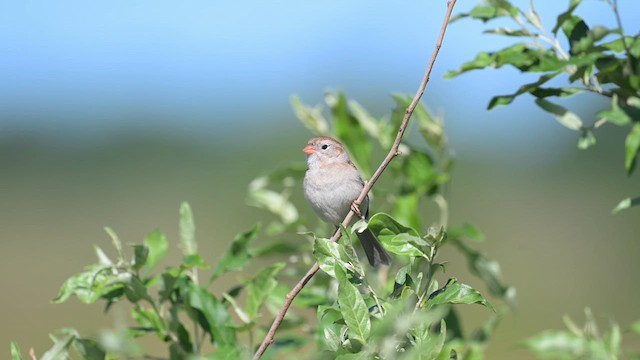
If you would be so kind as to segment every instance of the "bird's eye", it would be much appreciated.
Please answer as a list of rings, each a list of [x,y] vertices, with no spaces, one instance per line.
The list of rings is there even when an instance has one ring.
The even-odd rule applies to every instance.
[[[329,145],[325,144],[320,147],[324,150],[325,150],[329,147],[327,146]]]

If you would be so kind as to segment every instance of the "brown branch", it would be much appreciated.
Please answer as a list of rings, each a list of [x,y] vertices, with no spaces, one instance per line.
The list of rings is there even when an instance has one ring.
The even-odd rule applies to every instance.
[[[457,0],[448,0],[446,13],[444,19],[436,44],[419,87],[411,103],[405,111],[405,115],[401,123],[394,143],[388,154],[370,179],[365,185],[360,195],[356,201],[358,205],[363,201],[375,183],[390,163],[399,153],[398,149],[407,127],[408,123],[426,88],[434,64],[442,44],[452,11]],[[294,299],[320,268],[316,262],[297,284],[292,289],[286,296],[285,302],[262,343],[254,355],[253,360],[259,360],[268,347],[274,342],[275,334],[283,319]],[[355,214],[351,210],[342,222],[342,226],[348,227]],[[338,241],[341,235],[340,229],[338,228],[330,240],[334,242]]]

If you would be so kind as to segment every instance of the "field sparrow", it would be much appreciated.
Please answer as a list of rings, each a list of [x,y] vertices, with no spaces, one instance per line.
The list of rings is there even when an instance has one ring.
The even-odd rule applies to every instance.
[[[351,162],[347,153],[341,143],[331,137],[317,137],[309,140],[308,145],[302,150],[307,156],[308,171],[306,171],[303,184],[304,194],[313,209],[322,220],[338,226],[344,219],[350,210],[354,201],[358,198],[364,186],[362,179],[355,165]],[[390,257],[376,237],[368,228],[357,234],[370,264],[374,266],[390,264]],[[368,216],[368,195],[359,207],[367,219]]]

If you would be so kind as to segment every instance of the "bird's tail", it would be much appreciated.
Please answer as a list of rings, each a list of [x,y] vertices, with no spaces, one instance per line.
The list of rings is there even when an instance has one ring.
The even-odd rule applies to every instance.
[[[368,229],[366,229],[362,232],[356,232],[357,235],[361,243],[369,262],[372,266],[376,267],[382,264],[385,265],[390,265],[391,259],[390,255],[388,253],[372,232]]]

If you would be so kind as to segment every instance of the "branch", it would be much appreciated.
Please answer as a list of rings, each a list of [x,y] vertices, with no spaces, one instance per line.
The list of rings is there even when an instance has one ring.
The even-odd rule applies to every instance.
[[[448,0],[446,12],[439,36],[423,77],[418,89],[411,103],[406,110],[393,145],[388,154],[370,179],[365,185],[360,195],[355,202],[360,205],[373,186],[392,160],[399,154],[398,148],[406,130],[410,119],[422,96],[426,88],[434,64],[442,44],[444,37],[456,0]],[[265,338],[253,357],[253,360],[260,359],[268,347],[274,342],[275,334],[283,319],[294,299],[320,268],[316,262],[287,295],[284,303],[279,313],[273,323]],[[343,227],[348,227],[355,214],[351,210],[342,222]],[[341,235],[339,228],[330,239],[333,242],[338,241]]]

